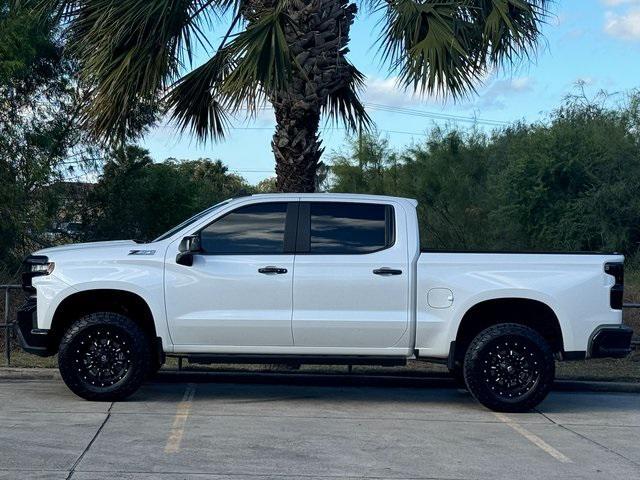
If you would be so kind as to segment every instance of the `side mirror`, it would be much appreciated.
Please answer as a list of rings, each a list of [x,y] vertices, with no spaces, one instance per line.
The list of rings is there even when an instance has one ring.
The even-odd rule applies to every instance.
[[[193,254],[200,251],[200,244],[198,235],[191,235],[183,238],[179,245],[179,252],[176,257],[176,263],[185,266],[193,266]]]

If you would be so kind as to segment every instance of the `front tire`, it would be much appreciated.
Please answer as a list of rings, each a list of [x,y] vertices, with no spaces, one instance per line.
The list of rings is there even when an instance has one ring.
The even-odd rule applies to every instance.
[[[548,342],[536,331],[523,325],[506,323],[490,327],[479,333],[471,343],[465,355],[464,366],[464,374],[466,385],[474,397],[482,404],[495,411],[506,412],[524,412],[536,407],[548,394],[555,378],[555,364],[553,354]]]
[[[149,340],[142,329],[131,319],[123,315],[111,312],[100,312],[90,314],[79,319],[65,332],[61,341],[58,356],[58,364],[63,381],[75,394],[88,400],[105,401],[121,400],[131,395],[140,387],[151,367],[151,354]]]

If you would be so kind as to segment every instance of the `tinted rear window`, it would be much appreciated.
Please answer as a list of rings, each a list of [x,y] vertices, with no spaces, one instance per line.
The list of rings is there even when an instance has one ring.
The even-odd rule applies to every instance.
[[[383,249],[393,243],[390,226],[392,221],[392,208],[384,205],[359,203],[339,202],[310,202],[310,254],[358,254],[369,253]]]

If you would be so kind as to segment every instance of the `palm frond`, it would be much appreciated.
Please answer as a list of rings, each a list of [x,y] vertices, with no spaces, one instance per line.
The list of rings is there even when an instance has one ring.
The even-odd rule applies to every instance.
[[[201,140],[206,141],[210,138],[216,140],[223,138],[228,120],[227,110],[234,112],[245,106],[251,111],[255,112],[259,103],[284,88],[290,79],[293,62],[284,34],[285,23],[287,19],[283,17],[283,9],[286,3],[282,1],[270,8],[266,8],[258,14],[246,29],[236,34],[232,33],[241,16],[238,10],[221,43],[217,53],[206,63],[180,79],[174,84],[165,98],[166,104],[170,110],[172,119],[177,121],[181,131],[189,130]]]
[[[355,131],[360,127],[367,129],[372,125],[372,121],[368,114],[359,97],[359,92],[365,87],[365,76],[352,65],[348,64],[348,71],[345,76],[348,80],[342,83],[340,88],[331,92],[327,99],[327,103],[323,107],[323,113],[328,114],[330,120],[335,123],[342,122],[348,130]]]
[[[288,0],[278,0],[273,7],[266,8],[256,16],[255,20],[249,23],[246,29],[233,35],[232,39],[227,46],[234,62],[234,68],[224,80],[224,84],[221,91],[226,95],[232,108],[237,109],[244,105],[254,112],[259,103],[278,92],[285,90],[291,78],[292,69],[297,67],[292,57],[285,35],[285,26],[290,21],[285,11]]]
[[[541,35],[540,28],[546,17],[549,0],[385,0],[370,0],[370,7],[384,10],[383,31],[378,41],[383,62],[388,63],[393,71],[397,73],[402,85],[420,93],[450,94],[455,98],[465,96],[475,91],[475,87],[491,67],[512,65],[531,54]]]
[[[483,47],[489,56],[491,63],[497,66],[505,64],[513,64],[522,59],[529,59],[536,49],[538,41],[541,35],[540,28],[548,16],[549,0],[484,0],[471,12],[473,23],[484,24]]]
[[[182,131],[190,130],[197,138],[206,141],[210,138],[216,140],[224,138],[228,117],[220,99],[224,97],[218,94],[223,79],[227,76],[234,66],[228,48],[223,47],[207,62],[183,77],[174,84],[165,99],[167,107],[170,111],[171,119],[176,121]]]
[[[459,17],[458,7],[460,3],[452,0],[435,2],[410,0],[390,0],[386,10],[386,22],[385,29],[379,41],[383,61],[389,64],[393,72],[397,72],[401,83],[406,88],[410,88],[421,93],[429,92],[450,93],[455,97],[463,96],[473,89],[482,72],[482,66],[475,55],[476,51],[465,48],[469,43],[468,39],[473,33],[468,22]]]
[[[84,119],[88,127],[99,137],[105,139],[122,138],[134,134],[137,123],[133,116],[142,107],[149,109],[160,109],[159,99],[171,83],[175,80],[185,63],[191,63],[196,45],[206,43],[206,38],[200,27],[210,19],[212,4],[206,0],[40,0],[41,7],[63,18],[66,24],[66,38],[70,49],[80,64],[80,79],[92,92],[92,102],[84,113]]]

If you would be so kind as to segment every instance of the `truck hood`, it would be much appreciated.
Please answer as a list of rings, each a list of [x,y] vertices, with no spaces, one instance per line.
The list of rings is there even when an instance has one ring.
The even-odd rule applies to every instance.
[[[66,253],[66,252],[82,250],[88,251],[98,249],[108,249],[116,247],[123,247],[130,246],[132,247],[138,245],[134,240],[120,240],[116,241],[106,241],[71,244],[48,248],[46,248],[33,253],[36,255],[46,255]]]

